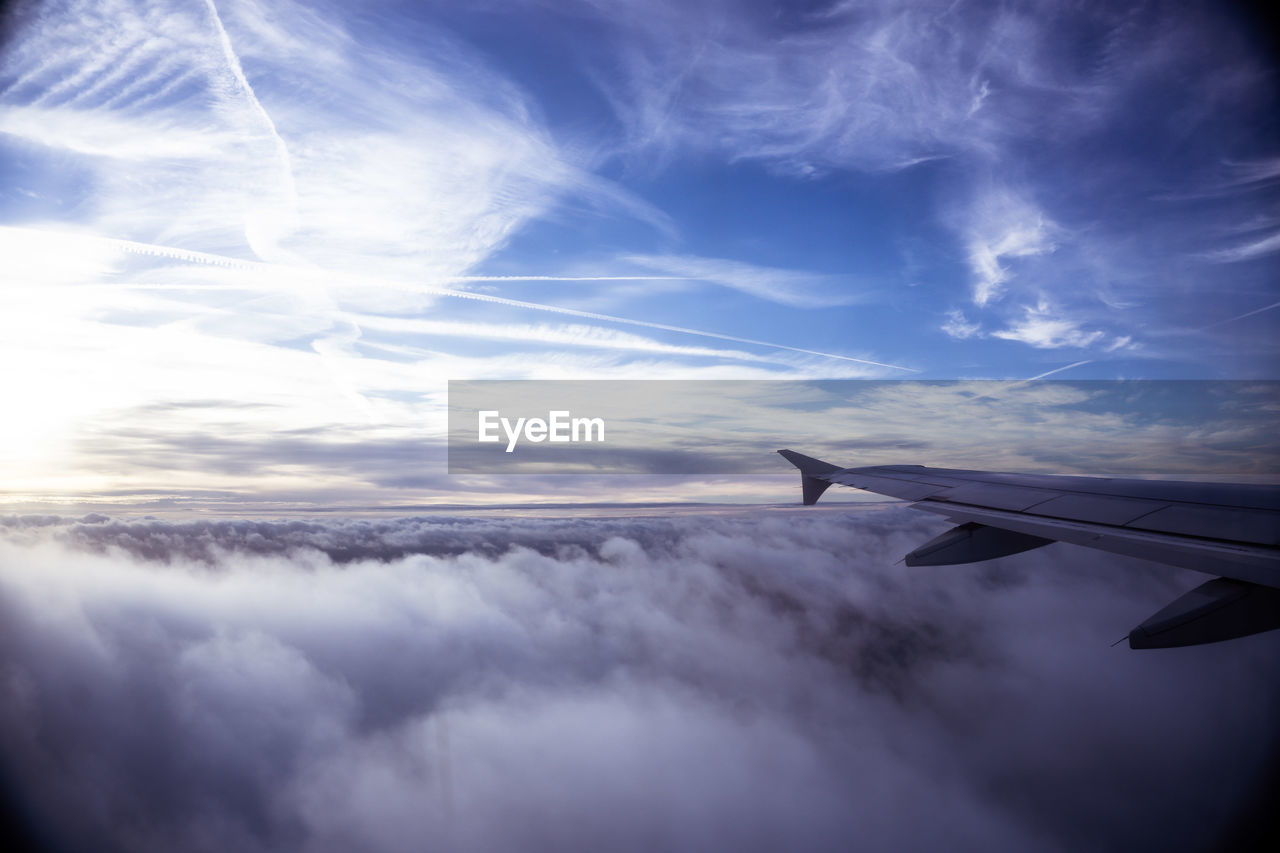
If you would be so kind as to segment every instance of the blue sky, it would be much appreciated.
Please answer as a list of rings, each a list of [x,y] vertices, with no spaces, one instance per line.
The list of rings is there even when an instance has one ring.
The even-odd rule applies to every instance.
[[[1211,3],[465,3],[112,2],[20,3],[9,19],[0,71],[0,242],[6,262],[0,342],[8,415],[0,433],[8,503],[76,496],[228,500],[251,493],[269,501],[444,500],[452,489],[439,454],[446,380],[490,378],[1276,378],[1280,294],[1280,92],[1274,63],[1244,17]],[[436,483],[386,494],[360,467],[412,465],[419,446]]]

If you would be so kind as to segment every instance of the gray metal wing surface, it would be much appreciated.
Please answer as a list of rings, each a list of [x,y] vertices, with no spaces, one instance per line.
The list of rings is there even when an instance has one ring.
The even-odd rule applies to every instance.
[[[907,565],[941,565],[971,562],[1013,554],[1059,541],[1219,575],[1176,601],[1130,633],[1130,647],[1143,648],[1199,644],[1280,627],[1280,490],[1273,486],[1002,473],[905,465],[844,468],[787,450],[778,452],[801,471],[805,504],[813,504],[831,484],[845,485],[913,502],[911,506],[950,518],[957,526],[906,555]]]

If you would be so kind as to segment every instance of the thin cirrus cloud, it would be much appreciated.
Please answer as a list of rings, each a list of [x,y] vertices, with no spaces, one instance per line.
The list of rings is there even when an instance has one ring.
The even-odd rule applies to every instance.
[[[632,160],[673,159],[686,149],[715,152],[792,176],[851,171],[889,172],[939,166],[942,207],[934,212],[965,250],[971,302],[1003,323],[1002,298],[1009,294],[1032,303],[1049,296],[1075,314],[1097,315],[1097,302],[1140,302],[1148,306],[1140,326],[1131,316],[1112,316],[1113,332],[1090,341],[1082,334],[1015,334],[1012,339],[1040,348],[1049,339],[1104,346],[1116,336],[1141,340],[1161,318],[1174,327],[1221,291],[1220,274],[1199,264],[1265,259],[1277,248],[1271,235],[1200,254],[1190,272],[1169,250],[1197,245],[1201,224],[1235,218],[1237,211],[1205,210],[1193,225],[1168,188],[1189,185],[1229,164],[1226,192],[1265,189],[1274,178],[1274,150],[1259,151],[1238,116],[1266,114],[1269,71],[1242,40],[1236,22],[1208,7],[1190,5],[1181,16],[1095,4],[1047,3],[1030,8],[982,3],[840,4],[765,12],[717,2],[674,4],[610,4],[608,18],[618,34],[619,49],[609,56],[623,74],[598,76],[626,132]],[[1194,84],[1175,93],[1166,80],[1191,74]],[[1232,301],[1238,315],[1249,307],[1243,292]],[[1163,145],[1170,137],[1189,140],[1177,151]],[[1153,138],[1157,150],[1134,141]],[[1166,286],[1176,276],[1182,289]]]
[[[60,25],[34,23],[26,27],[6,65],[15,82],[8,88],[3,130],[37,143],[95,156],[93,224],[108,236],[244,255],[246,248],[265,261],[303,261],[343,269],[437,275],[458,275],[499,246],[518,226],[571,193],[645,219],[656,228],[670,228],[661,214],[573,164],[558,151],[515,91],[441,33],[425,33],[435,49],[421,58],[365,50],[335,23],[287,3],[276,11],[291,22],[288,35],[254,4],[155,7],[144,14],[126,2],[106,7],[70,8]],[[302,50],[312,56],[309,63],[289,63]],[[112,73],[122,66],[133,70],[124,78]]]
[[[144,13],[131,3],[75,4],[27,22],[7,53],[6,70],[13,82],[6,91],[6,130],[39,145],[97,154],[99,158],[75,164],[92,180],[93,200],[86,210],[94,225],[117,237],[139,237],[156,242],[202,241],[201,248],[243,245],[246,215],[256,208],[289,206],[291,177],[280,157],[279,140],[253,96],[227,62],[218,38],[221,28],[212,7],[196,6],[183,10],[161,6]]]
[[[961,340],[973,337],[981,334],[981,324],[970,322],[962,311],[958,309],[952,309],[946,312],[946,320],[940,328],[950,337]]]
[[[866,298],[862,288],[850,286],[849,277],[821,276],[799,270],[766,267],[725,259],[668,255],[636,255],[624,259],[671,276],[707,282],[737,290],[761,299],[795,307],[810,308],[852,304]]]
[[[668,4],[623,6],[624,24],[649,38],[624,53],[626,95],[612,100],[640,152],[689,146],[722,149],[732,158],[752,160],[800,174],[829,169],[897,170],[941,157],[986,164],[1006,154],[1005,141],[1024,132],[1021,99],[1029,90],[1061,98],[1048,80],[1052,70],[1038,63],[1031,45],[1042,35],[1035,23],[1011,9],[964,17],[951,14],[947,4],[896,7],[876,3],[856,12],[846,7],[791,13],[790,26],[734,14],[719,4],[700,4],[700,15],[690,16]],[[956,187],[952,228],[965,243],[972,277],[972,300],[979,308],[999,298],[1013,277],[1009,262],[1053,251],[1054,224],[1017,187]],[[1005,36],[989,39],[988,24]]]
[[[16,175],[39,213],[1,235],[12,280],[5,289],[5,363],[39,363],[39,375],[8,383],[8,404],[29,414],[0,427],[15,465],[9,485],[24,492],[44,474],[54,490],[105,489],[110,478],[100,465],[68,470],[69,451],[134,407],[197,393],[263,404],[240,428],[258,432],[376,422],[398,438],[419,437],[433,403],[408,404],[447,375],[588,375],[603,370],[678,372],[713,364],[810,372],[826,355],[807,348],[780,359],[757,354],[764,342],[748,336],[708,334],[749,349],[688,346],[696,328],[471,291],[467,275],[526,225],[570,198],[664,236],[673,230],[668,216],[608,179],[553,139],[525,94],[461,41],[425,23],[415,30],[417,53],[362,42],[330,14],[293,3],[87,4],[69,2],[20,17],[4,58],[6,80],[0,122],[6,144],[35,166]],[[431,318],[401,339],[361,347],[360,315],[377,335],[379,314],[425,313]],[[526,312],[558,312],[579,321],[557,327],[513,320]],[[744,264],[731,271],[752,283],[767,275]],[[449,352],[460,341],[489,345],[490,351]],[[654,336],[618,333],[619,322],[646,327]],[[504,312],[496,322],[459,305]],[[879,370],[873,358],[844,363]],[[778,283],[781,299],[799,298]],[[530,360],[529,349],[553,354]]]
[[[1203,256],[1212,261],[1222,263],[1233,263],[1250,260],[1280,252],[1280,231],[1263,237],[1227,248],[1208,252]]]
[[[275,261],[420,282],[459,281],[465,272],[504,244],[520,226],[546,213],[562,198],[575,195],[600,208],[615,210],[667,234],[673,226],[663,213],[571,161],[552,141],[521,92],[443,32],[425,28],[429,60],[365,49],[332,20],[286,2],[269,14],[253,3],[209,4],[195,9],[158,7],[145,16],[126,5],[79,18],[80,26],[29,26],[8,64],[15,78],[3,126],[10,133],[43,145],[96,155],[92,227],[108,236]],[[739,264],[727,270],[699,272],[742,290],[792,303],[833,300],[782,279],[781,272]],[[90,56],[88,45],[102,39],[93,26],[107,30],[110,56]],[[74,96],[38,108],[22,100],[49,101],[49,89],[65,89]],[[120,66],[135,70],[123,80],[109,70]],[[187,67],[175,68],[174,54],[190,58]],[[385,295],[369,287],[369,298],[385,302]],[[166,32],[168,41],[157,46],[154,32]],[[43,55],[59,56],[53,68]]]
[[[372,4],[367,12],[284,0],[145,4],[31,3],[14,15],[3,59],[0,140],[6,154],[2,244],[11,280],[1,292],[4,363],[36,365],[33,374],[10,378],[6,402],[30,415],[0,425],[25,491],[95,432],[148,404],[209,397],[263,405],[240,426],[251,433],[378,425],[380,442],[420,437],[445,376],[861,376],[924,375],[1038,375],[1075,360],[1106,376],[1124,364],[1254,375],[1270,364],[1275,224],[1266,206],[1275,183],[1275,154],[1243,125],[1267,96],[1255,58],[1208,7],[1123,13],[1104,3],[1067,4],[885,3],[773,9],[726,3],[514,4],[500,21],[487,12]],[[107,487],[105,471],[61,471],[58,488]],[[1194,78],[1181,87],[1164,83],[1179,68]],[[502,41],[519,28],[522,47]]]
[[[1244,208],[1228,207],[1233,216],[1214,229],[1222,235],[1222,245],[1199,252],[1194,257],[1199,260],[1223,264],[1240,263],[1266,257],[1280,250],[1280,222],[1275,213],[1276,192],[1280,182],[1280,158],[1223,163],[1220,176],[1203,186],[1188,191],[1184,197],[1212,199],[1227,204],[1245,202]]]
[[[903,8],[875,3],[860,12],[840,7],[813,11],[783,10],[775,19],[720,3],[700,3],[691,10],[683,4],[633,2],[609,8],[616,23],[642,38],[631,40],[622,56],[625,93],[612,99],[636,148],[666,150],[689,144],[726,150],[730,157],[761,160],[800,174],[833,167],[896,169],[987,144],[988,131],[982,109],[990,87],[965,58],[967,33],[955,40],[957,20],[947,18],[941,5]]]

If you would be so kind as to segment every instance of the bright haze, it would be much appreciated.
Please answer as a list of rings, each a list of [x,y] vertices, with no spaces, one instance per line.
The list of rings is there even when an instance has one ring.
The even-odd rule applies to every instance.
[[[1239,850],[1276,841],[1280,631],[1197,648],[1140,653],[1109,645],[1204,576],[1060,545],[977,565],[906,568],[898,559],[947,525],[884,501],[803,508],[793,469],[748,477],[449,476],[445,461],[447,381],[493,379],[1017,380],[1018,419],[996,398],[979,418],[946,403],[987,393],[965,383],[936,392],[944,414],[930,420],[878,385],[830,426],[800,405],[772,426],[824,435],[848,465],[874,447],[877,462],[948,464],[912,455],[952,439],[973,450],[973,467],[1192,478],[1228,459],[1232,471],[1275,476],[1271,402],[1208,417],[1190,395],[1120,418],[1082,386],[1020,380],[1231,380],[1241,400],[1280,377],[1280,98],[1274,38],[1250,7],[1216,2],[719,2],[712,0],[357,2],[246,0],[33,0],[0,4],[0,821],[34,848],[73,851],[966,851]]]

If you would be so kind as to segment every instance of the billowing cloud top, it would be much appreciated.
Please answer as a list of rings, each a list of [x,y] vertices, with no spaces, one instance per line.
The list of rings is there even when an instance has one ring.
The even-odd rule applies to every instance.
[[[222,522],[11,517],[0,524],[0,604],[6,628],[0,648],[0,748],[13,802],[49,841],[89,850],[459,850],[846,849],[855,841],[877,849],[1072,850],[1144,847],[1194,849],[1248,835],[1274,743],[1274,635],[1148,656],[1109,644],[1172,596],[1186,580],[1131,560],[1099,561],[1064,546],[980,566],[910,569],[892,563],[941,523],[899,508],[843,513],[784,511],[621,519],[429,518],[316,522]]]

